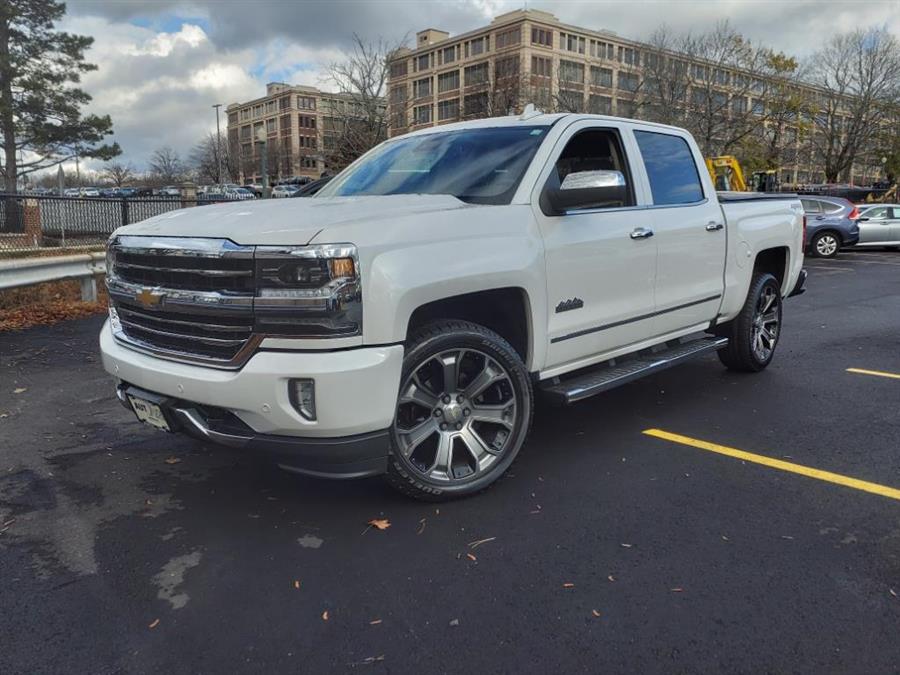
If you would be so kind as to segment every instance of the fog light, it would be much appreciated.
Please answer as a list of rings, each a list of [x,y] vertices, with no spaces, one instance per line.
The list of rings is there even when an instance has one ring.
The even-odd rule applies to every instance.
[[[109,309],[109,314],[110,324],[111,328],[114,333],[120,333],[122,330],[121,323],[117,311],[114,307],[110,306]]]
[[[315,395],[315,384],[313,379],[291,379],[289,382],[289,396],[292,406],[306,419],[312,421],[316,420]]]

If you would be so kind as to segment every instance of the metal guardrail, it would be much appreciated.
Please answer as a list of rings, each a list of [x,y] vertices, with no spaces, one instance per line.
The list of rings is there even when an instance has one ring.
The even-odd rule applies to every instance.
[[[105,253],[84,253],[75,255],[38,258],[29,258],[0,261],[0,290],[16,288],[40,283],[70,279],[79,279],[81,283],[81,295],[83,301],[97,301],[96,276],[105,273],[106,269]]]

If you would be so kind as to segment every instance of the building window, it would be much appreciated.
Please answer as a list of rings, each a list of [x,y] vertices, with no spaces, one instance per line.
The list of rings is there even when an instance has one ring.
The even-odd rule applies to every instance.
[[[240,128],[240,140],[245,141],[251,140],[252,136],[251,125],[246,125]]]
[[[590,43],[590,56],[597,58],[612,60],[615,58],[615,48],[613,44],[601,41],[591,40]]]
[[[457,59],[457,46],[454,45],[450,47],[444,48],[441,53],[442,55],[442,60],[443,64],[449,64],[455,62]]]
[[[480,55],[479,54],[489,51],[489,36],[484,36],[484,37],[473,39],[465,44],[465,57]]]
[[[298,118],[298,126],[301,128],[316,129],[316,118],[311,116],[301,115]]]
[[[392,123],[392,128],[397,129],[402,129],[406,127],[406,112],[404,109],[393,114]]]
[[[553,47],[553,31],[540,28],[532,28],[532,37],[531,42],[534,44],[549,47]]]
[[[595,95],[589,95],[588,112],[593,114],[612,115],[612,98],[607,96]]]
[[[238,122],[238,114],[236,113],[229,113],[228,116],[228,124],[231,125],[236,125]]]
[[[640,65],[639,52],[633,48],[623,47],[618,47],[618,61],[626,65],[636,66]]]
[[[578,113],[583,112],[583,92],[579,90],[572,90],[560,88],[558,96],[559,107],[565,111]]]
[[[518,27],[513,29],[507,30],[497,34],[495,38],[495,45],[496,49],[500,49],[506,47],[520,44],[521,40],[521,29]]]
[[[560,48],[564,50],[581,54],[585,54],[585,38],[578,36],[560,32]]]
[[[459,99],[452,99],[438,102],[438,120],[441,121],[458,118],[459,114]]]
[[[590,66],[591,85],[596,86],[611,88],[613,81],[613,72],[611,69],[594,66]]]
[[[314,136],[300,136],[298,140],[299,140],[299,147],[304,148],[313,149],[317,149],[317,138]]]
[[[400,103],[406,100],[407,89],[405,85],[402,85],[391,88],[390,93],[390,99],[391,103]]]
[[[413,98],[419,98],[433,95],[432,94],[432,77],[422,79],[418,80],[413,83]]]
[[[488,96],[487,92],[475,94],[464,96],[464,116],[471,118],[478,118],[487,116],[488,110]]]
[[[291,132],[291,115],[283,115],[280,119],[280,127],[282,136],[290,136]]]
[[[408,69],[407,60],[403,59],[402,61],[397,61],[392,63],[390,69],[390,74],[391,78],[395,78],[402,77],[407,75]]]
[[[450,72],[438,75],[438,92],[442,93],[458,89],[460,85],[460,78],[458,69]]]
[[[430,124],[432,121],[432,106],[430,105],[416,107],[414,110],[414,124]]]
[[[273,113],[277,111],[278,102],[276,100],[266,101],[266,113],[269,114]]]
[[[317,169],[317,162],[315,158],[308,156],[300,156],[300,167],[304,169]]]
[[[639,79],[638,74],[619,71],[617,85],[620,90],[631,92],[636,92],[639,87]]]
[[[266,127],[268,135],[274,135],[277,133],[277,129],[276,118],[275,117],[266,120]]]
[[[517,76],[519,73],[519,56],[515,55],[499,59],[497,59],[494,65],[495,71],[495,79],[509,78]]]
[[[552,76],[552,59],[536,56],[532,56],[531,69],[532,75],[543,77],[548,77]]]
[[[249,108],[245,108],[240,111],[240,120],[243,121],[248,121],[251,117],[251,109]]]
[[[691,69],[691,75],[693,79],[700,81],[707,81],[709,78],[709,71],[708,67],[696,64],[692,64]]]
[[[741,115],[746,113],[748,109],[747,102],[747,98],[743,96],[736,96],[732,98],[731,106],[733,113],[737,115]]]
[[[465,86],[471,86],[486,83],[489,78],[489,66],[488,62],[484,62],[471,66],[465,67]]]
[[[559,78],[561,83],[569,83],[584,84],[584,64],[564,60],[560,60],[560,73]]]
[[[417,71],[420,71],[429,69],[431,64],[431,53],[427,54],[423,54],[417,57],[415,62]]]
[[[310,110],[316,110],[316,102],[314,97],[302,96],[297,96],[297,106],[299,109]]]
[[[253,115],[254,117],[258,117],[262,115],[264,111],[264,106],[260,104],[261,105],[255,105],[253,108]]]

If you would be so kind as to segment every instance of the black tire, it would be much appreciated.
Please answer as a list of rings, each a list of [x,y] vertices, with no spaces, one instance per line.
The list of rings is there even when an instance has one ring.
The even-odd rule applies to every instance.
[[[809,248],[809,252],[812,257],[834,259],[838,254],[842,245],[842,237],[836,232],[828,230],[824,230],[816,233],[810,242]]]
[[[755,273],[752,279],[749,291],[743,307],[737,317],[719,328],[716,333],[730,339],[726,347],[717,352],[722,363],[730,370],[742,372],[759,372],[766,368],[771,361],[780,338],[782,318],[782,302],[780,286],[776,278],[770,273]],[[760,309],[764,302],[763,297],[774,297],[774,307],[762,314],[768,315],[774,311],[776,319],[774,340],[770,340],[771,348],[767,355],[761,355],[754,345],[758,332]]]
[[[473,495],[492,485],[514,462],[529,432],[533,410],[533,388],[530,376],[519,355],[508,342],[496,333],[480,325],[460,320],[443,320],[430,323],[417,330],[408,341],[401,376],[401,389],[391,433],[391,449],[385,479],[391,486],[407,496],[426,501],[441,501]],[[484,470],[465,440],[457,437],[450,441],[449,460],[443,481],[433,478],[442,437],[453,435],[454,426],[445,434],[439,430],[448,412],[441,412],[447,391],[435,392],[438,387],[436,381],[422,379],[422,370],[434,365],[439,354],[444,361],[437,361],[437,368],[450,359],[447,354],[460,353],[455,357],[456,385],[449,387],[466,395],[476,378],[463,371],[482,369],[478,374],[497,372],[493,367],[499,365],[504,371],[504,378],[489,386],[482,393],[471,397],[471,402],[463,396],[463,405],[472,405],[465,429],[478,428],[476,437],[484,443],[482,459],[492,462]],[[436,444],[431,470],[424,467],[431,459],[417,460],[418,446],[407,458],[403,449],[412,445],[403,441],[412,430],[403,428],[403,423],[412,416],[411,428],[431,421],[426,411],[434,415],[435,436],[424,437]],[[476,419],[478,410],[487,409],[491,404],[485,402],[489,393],[502,401],[493,407],[506,407],[501,415],[505,417],[512,410],[511,430]],[[437,404],[433,411],[405,396],[414,376],[423,385],[427,395],[436,394]],[[487,442],[480,434],[494,433],[492,442]],[[454,466],[457,452],[463,459],[461,467]],[[476,425],[487,424],[488,431],[483,433]],[[503,449],[492,453],[489,448],[497,449],[498,438]],[[446,369],[441,372],[441,382],[446,383]],[[466,470],[474,472],[467,477]]]

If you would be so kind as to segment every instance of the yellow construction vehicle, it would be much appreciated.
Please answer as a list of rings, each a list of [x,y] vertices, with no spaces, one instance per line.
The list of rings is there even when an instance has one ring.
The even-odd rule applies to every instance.
[[[742,169],[736,157],[732,155],[725,155],[706,158],[706,166],[718,191],[736,191],[743,192],[747,191],[768,192],[777,191],[778,183],[777,170],[772,169],[753,172],[751,179],[751,184],[747,183]]]
[[[726,155],[706,158],[706,165],[717,191],[747,191],[748,187],[744,178],[744,174],[738,161],[733,155]]]

